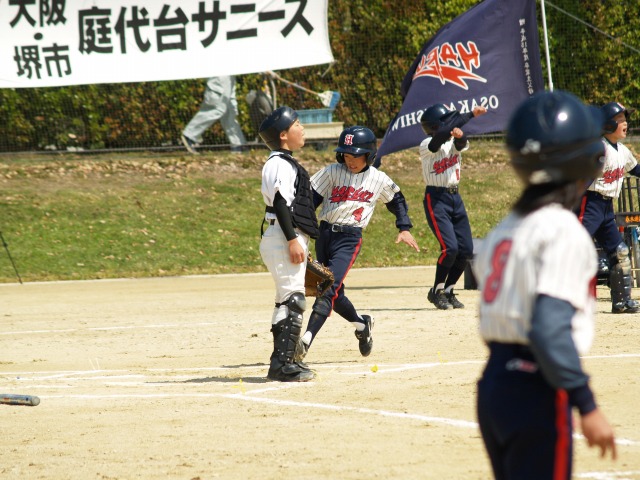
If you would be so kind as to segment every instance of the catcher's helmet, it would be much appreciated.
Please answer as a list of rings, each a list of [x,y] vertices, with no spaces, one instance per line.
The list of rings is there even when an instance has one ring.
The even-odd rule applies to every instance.
[[[443,124],[447,117],[455,113],[455,111],[450,111],[442,104],[438,103],[427,108],[422,115],[421,120],[421,125],[424,132],[429,135],[435,133]]]
[[[266,145],[273,150],[280,149],[280,133],[289,129],[289,128],[298,118],[297,112],[288,106],[282,106],[270,113],[260,125],[259,135]]]
[[[506,139],[512,165],[516,172],[527,185],[538,184],[563,184],[582,179],[593,179],[600,175],[604,162],[604,145],[601,139],[604,120],[601,110],[595,107],[585,105],[573,94],[563,91],[545,92],[536,93],[518,106],[509,121]]]
[[[373,164],[377,153],[377,139],[373,131],[368,128],[361,126],[353,126],[344,129],[339,137],[338,146],[334,151],[336,152],[336,158],[339,163],[344,163],[344,154],[347,153],[355,156],[366,155],[366,162],[369,166]]]
[[[630,116],[635,110],[626,108],[618,102],[610,102],[601,107],[602,112],[605,118],[604,133],[611,133],[615,132],[618,127],[618,125],[614,118],[614,117],[623,112],[628,123]]]

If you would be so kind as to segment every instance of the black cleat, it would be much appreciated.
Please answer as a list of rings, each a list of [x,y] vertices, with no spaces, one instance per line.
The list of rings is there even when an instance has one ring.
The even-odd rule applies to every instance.
[[[315,378],[315,373],[302,363],[295,363],[283,364],[276,362],[270,366],[267,376],[268,380],[283,382],[304,382],[312,380]]]
[[[371,316],[367,315],[362,315],[363,319],[365,323],[365,329],[362,331],[355,331],[355,335],[359,342],[359,348],[361,355],[366,357],[371,353],[373,344],[372,333],[372,329],[374,324],[374,320]]]
[[[450,293],[445,293],[447,299],[454,309],[459,309],[464,308],[464,304],[463,304],[458,300],[453,291],[452,289]]]
[[[618,314],[627,313],[636,313],[640,311],[640,304],[636,301],[630,299],[623,302],[615,303],[612,306],[612,313]]]
[[[443,289],[441,289],[436,292],[431,288],[428,293],[428,300],[435,305],[438,309],[445,310],[454,309],[453,305],[449,302],[447,297]]]

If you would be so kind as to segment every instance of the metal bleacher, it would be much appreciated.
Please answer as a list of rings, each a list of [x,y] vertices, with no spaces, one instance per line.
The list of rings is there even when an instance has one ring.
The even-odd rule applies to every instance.
[[[629,246],[631,253],[632,272],[635,287],[640,287],[640,244],[639,239],[640,217],[640,179],[634,176],[627,176],[623,181],[623,185],[622,190],[617,202],[617,207],[615,215],[617,224],[619,227],[625,242]]]

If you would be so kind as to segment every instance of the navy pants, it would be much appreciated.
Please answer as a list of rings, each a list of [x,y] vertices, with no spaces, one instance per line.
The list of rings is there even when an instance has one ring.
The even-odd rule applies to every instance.
[[[338,225],[333,226],[325,222],[321,222],[319,238],[315,242],[317,260],[330,269],[334,276],[334,282],[330,289],[323,295],[330,300],[332,309],[349,321],[359,321],[356,310],[349,299],[344,295],[344,280],[355,261],[361,249],[362,241],[362,230],[358,228],[342,227]],[[343,231],[332,231],[335,229],[343,229]]]
[[[571,478],[572,464],[572,416],[566,391],[553,389],[543,378],[533,356],[527,347],[513,344],[501,344],[491,342],[489,359],[478,385],[477,400],[477,413],[482,436],[496,480],[536,480],[545,479],[562,480]]]
[[[579,219],[592,237],[596,239],[599,244],[607,254],[610,257],[615,255],[617,247],[623,240],[615,220],[615,216],[613,206],[613,199],[607,199],[595,192],[587,191],[582,198],[579,209],[577,213]]]
[[[445,189],[427,187],[425,193],[423,204],[428,224],[440,244],[441,254],[438,260],[438,264],[448,268],[452,267],[457,259],[463,271],[467,260],[471,260],[473,255],[473,243],[471,229],[465,206],[459,193],[451,193]]]

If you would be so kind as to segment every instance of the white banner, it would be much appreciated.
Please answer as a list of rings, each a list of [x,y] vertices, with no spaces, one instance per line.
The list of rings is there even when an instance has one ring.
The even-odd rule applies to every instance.
[[[173,80],[259,72],[328,63],[334,61],[329,42],[327,15],[328,0],[0,0],[0,88],[21,88],[89,84]]]

